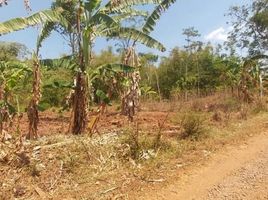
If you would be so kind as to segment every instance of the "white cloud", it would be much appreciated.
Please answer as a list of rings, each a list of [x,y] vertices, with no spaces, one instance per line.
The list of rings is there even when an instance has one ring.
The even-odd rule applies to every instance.
[[[222,27],[219,28],[211,32],[205,36],[205,40],[212,41],[227,41],[228,33],[230,30],[230,28],[225,29]]]

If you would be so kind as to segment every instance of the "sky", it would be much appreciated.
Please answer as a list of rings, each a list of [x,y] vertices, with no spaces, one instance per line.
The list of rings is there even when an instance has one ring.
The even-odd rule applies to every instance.
[[[226,23],[229,19],[225,15],[228,11],[229,7],[235,5],[241,5],[250,3],[250,0],[177,0],[161,17],[151,35],[159,41],[166,47],[167,51],[163,53],[152,49],[147,48],[142,45],[138,45],[138,52],[151,52],[160,56],[167,56],[172,49],[177,46],[183,46],[185,43],[185,38],[182,33],[183,29],[194,26],[198,30],[201,35],[200,39],[204,42],[210,42],[213,44],[223,43],[227,38],[227,34],[231,27]],[[30,14],[50,7],[52,0],[31,0],[32,13],[29,13],[24,9],[23,0],[10,0],[9,5],[0,8],[0,23],[12,18],[26,16]],[[42,58],[56,58],[63,54],[67,54],[71,51],[67,44],[58,33],[53,33],[43,44],[40,53]],[[0,36],[0,41],[18,42],[26,45],[29,49],[31,51],[35,49],[36,39],[39,31],[37,27],[34,27],[6,35]],[[108,42],[104,39],[98,39],[96,42],[93,50],[96,52],[101,52],[99,51],[115,44],[112,42]]]

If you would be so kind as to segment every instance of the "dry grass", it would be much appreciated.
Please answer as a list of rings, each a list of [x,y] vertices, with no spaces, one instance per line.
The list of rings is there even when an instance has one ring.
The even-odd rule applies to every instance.
[[[144,126],[128,125],[114,131],[108,130],[101,135],[96,135],[92,138],[85,136],[73,136],[59,135],[43,137],[36,141],[26,142],[21,149],[16,143],[16,138],[0,143],[0,199],[40,199],[44,194],[46,198],[60,199],[63,197],[77,199],[109,199],[119,197],[123,199],[128,199],[137,194],[140,190],[149,186],[171,182],[176,178],[177,170],[182,170],[193,164],[199,163],[213,153],[229,144],[239,143],[249,136],[259,133],[267,129],[267,119],[266,106],[262,102],[249,105],[239,105],[235,100],[228,97],[222,99],[216,96],[189,102],[170,111],[170,104],[166,103],[155,104],[154,109],[162,108],[165,112],[158,112],[155,116],[158,126],[152,128]],[[153,123],[142,114],[135,120],[148,124]],[[167,115],[167,111],[171,113],[160,131],[160,123]],[[181,137],[187,128],[189,124],[191,135],[188,131],[187,137]],[[146,114],[153,113],[150,109]],[[194,126],[192,127],[192,118]]]

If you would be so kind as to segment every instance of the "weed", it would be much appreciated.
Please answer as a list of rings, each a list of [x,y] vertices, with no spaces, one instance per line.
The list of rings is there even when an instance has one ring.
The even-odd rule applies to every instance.
[[[182,117],[181,124],[182,130],[181,134],[181,138],[184,139],[189,138],[193,140],[197,140],[201,138],[205,134],[204,121],[204,117],[197,113],[187,113]]]
[[[161,132],[158,132],[157,135],[153,136],[149,135],[145,133],[139,133],[136,129],[135,131],[131,130],[126,130],[123,137],[121,141],[121,146],[118,152],[121,152],[119,157],[123,157],[124,159],[128,159],[130,158],[137,161],[147,160],[152,158],[156,158],[157,152],[162,151],[166,151],[170,150],[172,145],[171,144],[168,140],[163,140]]]
[[[70,173],[74,172],[75,169],[78,164],[78,160],[79,160],[78,156],[70,153],[69,151],[67,156],[66,154],[65,157],[63,161],[63,168],[67,171],[65,172]]]
[[[222,116],[220,112],[218,111],[214,112],[214,114],[212,115],[212,119],[217,122],[221,122],[222,120]]]
[[[241,102],[235,98],[233,97],[228,97],[230,98],[226,98],[223,102],[221,106],[224,112],[232,112],[239,111],[241,107]]]
[[[122,156],[125,157],[129,157],[135,160],[136,160],[139,158],[140,152],[140,146],[139,135],[139,131],[135,130],[137,131],[129,130],[128,129],[124,131],[121,143],[121,147],[122,146],[124,150],[122,153]]]
[[[252,113],[253,112],[255,114],[259,113],[263,111],[265,111],[263,112],[267,111],[267,107],[265,102],[261,100],[257,100],[253,105]]]
[[[241,109],[239,113],[239,118],[243,120],[247,120],[248,116],[248,107],[244,106],[242,107],[241,108]]]

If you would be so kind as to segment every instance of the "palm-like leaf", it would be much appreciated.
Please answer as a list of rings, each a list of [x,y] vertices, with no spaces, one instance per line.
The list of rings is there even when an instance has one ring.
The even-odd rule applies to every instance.
[[[148,18],[144,26],[143,27],[143,32],[145,33],[149,33],[154,30],[154,25],[155,27],[156,22],[160,17],[163,12],[169,8],[172,4],[176,2],[176,0],[163,0],[156,8]]]
[[[42,28],[40,33],[37,39],[37,43],[36,45],[37,51],[36,49],[37,53],[38,55],[39,50],[42,45],[42,42],[50,35],[54,28],[55,24],[54,22],[46,22]]]
[[[116,14],[118,15],[113,16],[113,19],[118,22],[118,23],[123,21],[124,20],[129,19],[135,17],[148,17],[148,12],[143,11],[134,9],[126,9],[122,12]]]
[[[110,13],[122,12],[123,9],[128,8],[133,6],[149,4],[157,4],[161,3],[161,0],[119,0],[121,1],[117,3],[113,3],[113,1],[109,1],[104,7],[105,8],[101,9],[102,11]]]
[[[24,29],[30,26],[35,26],[33,25],[41,24],[47,22],[60,22],[62,25],[67,27],[68,23],[66,21],[61,15],[59,11],[53,10],[45,10],[34,14],[28,17],[19,18],[15,18],[2,23],[0,23],[0,35],[6,34],[12,32]]]
[[[134,71],[136,69],[133,67],[128,65],[115,63],[111,63],[113,64],[106,64],[101,66],[97,68],[97,70],[106,69],[104,70],[111,71],[117,73],[129,73]]]
[[[95,26],[100,25],[104,26],[103,25],[108,28],[114,27],[119,25],[118,24],[111,16],[110,16],[106,14],[102,13],[98,13],[92,17],[89,22],[89,26]]]
[[[62,68],[64,68],[72,70],[76,68],[77,66],[77,65],[74,61],[73,57],[71,56],[67,56],[57,59],[46,59],[40,60],[40,64],[43,66],[45,66],[49,69]]]
[[[243,69],[245,70],[252,66],[257,60],[264,59],[268,59],[268,55],[263,55],[263,54],[261,55],[257,55],[250,58],[245,61],[243,65]]]
[[[115,30],[110,30],[99,32],[94,33],[98,36],[108,37],[113,38],[125,38],[134,40],[139,42],[150,48],[154,48],[159,50],[163,52],[164,50],[165,52],[165,47],[159,42],[157,40],[146,34],[141,31],[137,30],[133,28],[123,27],[122,27]]]
[[[100,0],[87,0],[85,3],[85,7],[90,13],[100,7],[102,1]]]

